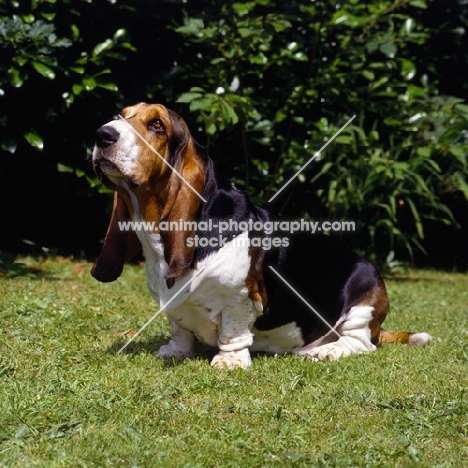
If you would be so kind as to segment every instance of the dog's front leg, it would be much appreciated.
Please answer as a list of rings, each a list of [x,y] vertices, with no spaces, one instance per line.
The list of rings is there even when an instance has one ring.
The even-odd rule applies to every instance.
[[[194,355],[194,346],[195,338],[192,332],[186,330],[180,327],[176,322],[171,320],[171,340],[167,345],[161,346],[158,352],[158,356],[165,358],[174,358],[177,360],[182,360],[186,358],[192,358]]]
[[[219,352],[211,361],[212,366],[218,368],[226,368],[230,369],[239,368],[245,368],[251,365],[251,359],[249,349],[253,342],[253,336],[251,329],[256,318],[256,314],[253,310],[251,304],[246,301],[234,307],[226,307],[221,313],[221,326],[219,334],[218,343]]]

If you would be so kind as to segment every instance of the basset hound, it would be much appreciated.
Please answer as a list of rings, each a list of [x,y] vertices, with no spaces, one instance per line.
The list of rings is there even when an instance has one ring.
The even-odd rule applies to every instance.
[[[316,360],[335,359],[353,354],[374,351],[379,343],[400,341],[412,345],[424,345],[433,338],[427,333],[387,332],[380,328],[390,307],[385,285],[378,271],[370,262],[334,242],[331,236],[299,232],[289,235],[286,242],[274,232],[257,227],[277,224],[267,210],[253,204],[243,192],[219,178],[207,153],[192,137],[186,124],[180,116],[162,105],[140,103],[125,109],[119,119],[109,122],[97,130],[92,159],[94,169],[101,181],[115,191],[112,215],[101,252],[92,269],[92,275],[101,282],[115,281],[120,275],[125,263],[142,249],[145,257],[147,283],[150,293],[163,309],[171,324],[171,341],[159,349],[158,356],[180,359],[193,357],[195,339],[218,351],[210,364],[219,368],[245,368],[251,364],[250,352],[295,353]],[[220,233],[220,225],[229,227]]]

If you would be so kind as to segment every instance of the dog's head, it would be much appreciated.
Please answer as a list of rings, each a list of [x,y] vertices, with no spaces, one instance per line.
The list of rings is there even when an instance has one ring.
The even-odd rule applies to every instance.
[[[156,235],[160,221],[192,221],[198,213],[205,184],[205,175],[208,165],[206,154],[192,137],[184,120],[174,112],[159,104],[140,103],[125,109],[119,118],[104,125],[97,130],[92,160],[95,172],[106,185],[116,191],[112,216],[101,253],[92,270],[93,277],[101,281],[113,281],[121,274],[124,263],[134,256],[141,247],[141,237],[134,232],[121,230],[121,221],[139,221],[154,222]],[[161,233],[165,259],[169,266],[166,282],[170,288],[175,279],[188,272],[193,259],[194,247],[187,247],[187,238],[195,234],[191,231],[169,231]]]

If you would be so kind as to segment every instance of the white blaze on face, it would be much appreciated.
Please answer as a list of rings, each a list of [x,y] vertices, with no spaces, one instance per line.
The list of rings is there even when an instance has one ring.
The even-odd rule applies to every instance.
[[[104,159],[112,163],[123,176],[130,177],[135,173],[135,169],[138,164],[137,158],[141,151],[137,143],[136,136],[129,125],[124,122],[118,120],[110,122],[104,126],[111,127],[119,133],[119,137],[117,141],[108,147],[104,148],[95,147],[93,154],[93,161],[96,162],[99,154],[104,155]],[[99,164],[104,174],[116,177],[115,170],[111,165],[107,165],[100,159]]]

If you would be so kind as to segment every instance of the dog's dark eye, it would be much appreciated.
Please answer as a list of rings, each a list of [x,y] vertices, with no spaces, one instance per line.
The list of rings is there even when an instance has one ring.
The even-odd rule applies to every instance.
[[[164,127],[161,119],[155,119],[151,121],[148,128],[157,133],[163,133],[164,131]]]

